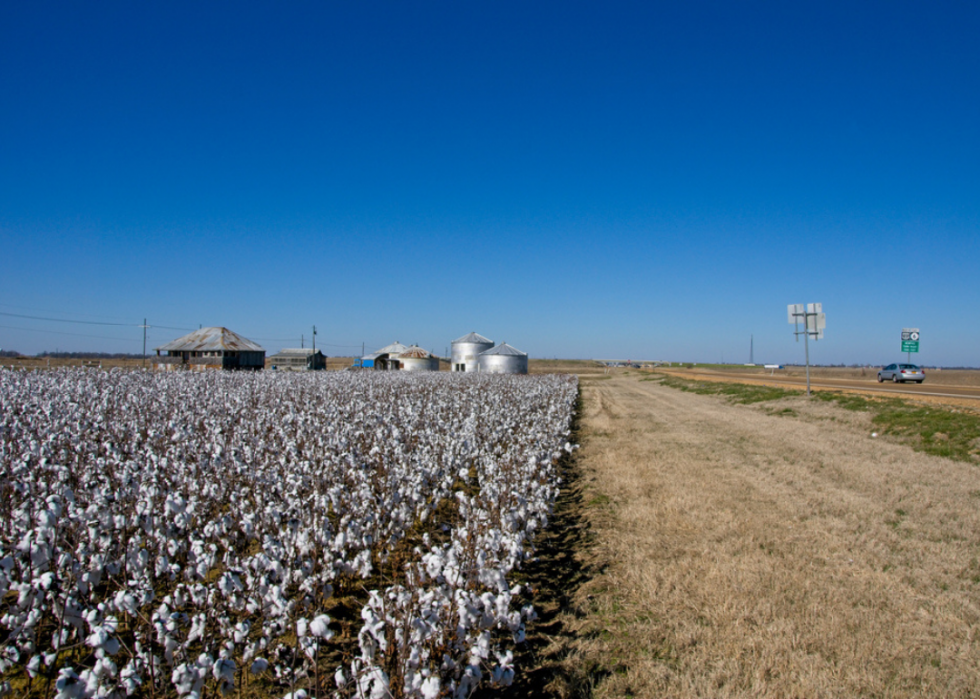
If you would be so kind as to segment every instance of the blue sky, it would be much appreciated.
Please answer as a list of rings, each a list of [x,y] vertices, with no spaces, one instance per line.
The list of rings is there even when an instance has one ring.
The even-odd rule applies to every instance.
[[[57,349],[141,352],[144,316],[152,348],[200,325],[225,325],[276,351],[318,327],[318,344],[335,356],[400,340],[443,352],[455,338],[474,330],[539,357],[602,357],[745,362],[753,336],[756,362],[802,362],[803,352],[786,320],[786,304],[821,301],[827,316],[826,338],[810,349],[815,363],[896,362],[903,326],[922,329],[921,363],[980,366],[980,6],[976,3],[830,2],[376,3],[15,3],[0,6],[0,347],[28,353]]]

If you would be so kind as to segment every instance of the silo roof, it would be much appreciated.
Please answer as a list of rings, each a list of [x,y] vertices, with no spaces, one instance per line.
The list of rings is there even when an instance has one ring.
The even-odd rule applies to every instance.
[[[480,353],[479,356],[494,355],[519,356],[527,356],[527,354],[505,343],[503,343]]]
[[[453,344],[461,343],[482,344],[493,344],[493,341],[475,332],[472,332],[464,336],[453,341]]]
[[[414,345],[400,354],[400,358],[412,358],[427,359],[432,358],[432,354],[417,345]]]
[[[263,347],[224,327],[209,327],[199,329],[154,349],[159,351],[265,351]]]

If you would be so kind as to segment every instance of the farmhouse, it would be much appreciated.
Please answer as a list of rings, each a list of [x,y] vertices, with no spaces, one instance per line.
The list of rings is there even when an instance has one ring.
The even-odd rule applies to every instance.
[[[246,370],[262,370],[265,362],[265,350],[259,345],[224,327],[209,327],[199,329],[162,346],[156,348],[157,355],[152,362],[153,368],[157,370],[172,370],[185,369],[202,371],[207,369]]]
[[[326,358],[321,351],[308,348],[293,348],[291,349],[283,349],[278,353],[269,357],[267,361],[273,369],[289,371],[326,370]]]

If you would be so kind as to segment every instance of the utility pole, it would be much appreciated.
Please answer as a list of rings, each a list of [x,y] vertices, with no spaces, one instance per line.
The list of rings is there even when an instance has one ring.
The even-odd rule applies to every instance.
[[[145,370],[146,364],[146,341],[147,331],[146,333],[148,327],[146,318],[144,318],[144,322],[142,326],[143,330],[143,350],[142,365]]]
[[[302,335],[301,333],[301,349],[305,348],[305,335]]]
[[[316,327],[317,326],[313,325],[312,349],[314,355],[316,352],[315,341],[316,333],[317,335]]]

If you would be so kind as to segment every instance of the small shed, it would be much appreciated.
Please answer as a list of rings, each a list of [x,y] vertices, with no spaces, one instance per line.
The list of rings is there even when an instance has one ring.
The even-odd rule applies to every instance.
[[[153,368],[159,370],[171,370],[186,369],[203,371],[209,369],[244,370],[260,370],[264,368],[266,354],[263,347],[224,327],[208,327],[194,331],[171,342],[156,348],[156,356],[152,361]]]
[[[310,348],[294,348],[288,349],[284,348],[278,353],[269,357],[267,361],[274,370],[294,371],[321,370],[326,370],[326,358],[319,349],[315,351]]]

